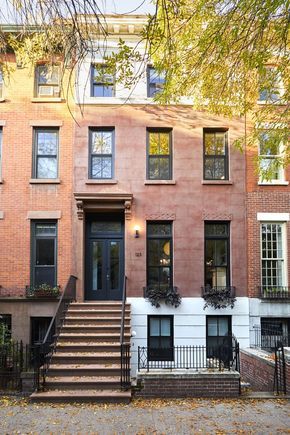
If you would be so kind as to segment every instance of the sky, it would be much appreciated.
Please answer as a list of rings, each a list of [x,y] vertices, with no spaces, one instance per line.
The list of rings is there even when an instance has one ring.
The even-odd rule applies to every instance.
[[[152,4],[152,0],[98,0],[99,5],[101,10],[105,13],[110,14],[124,14],[128,13],[139,14],[154,13],[154,5]],[[12,24],[13,20],[7,17],[7,4],[11,3],[12,0],[0,0],[0,23],[7,23]]]

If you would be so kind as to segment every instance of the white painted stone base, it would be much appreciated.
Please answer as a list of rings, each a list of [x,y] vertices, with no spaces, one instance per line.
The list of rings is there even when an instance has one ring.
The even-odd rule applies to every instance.
[[[143,346],[147,347],[147,315],[174,315],[174,345],[206,345],[206,315],[232,315],[232,331],[238,340],[241,347],[249,347],[249,298],[240,296],[237,300],[233,309],[229,308],[216,310],[212,308],[203,309],[205,302],[203,298],[183,298],[181,304],[178,308],[171,307],[163,304],[158,308],[153,307],[151,303],[142,298],[127,298],[127,302],[131,304],[131,326],[136,335],[132,337],[131,344],[132,357],[131,362],[132,372],[131,374],[134,378],[137,368],[137,354],[138,346]]]

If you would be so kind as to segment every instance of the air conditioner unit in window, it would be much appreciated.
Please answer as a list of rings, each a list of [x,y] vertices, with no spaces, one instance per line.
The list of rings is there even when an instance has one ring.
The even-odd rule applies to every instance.
[[[54,90],[53,86],[39,86],[38,91],[38,95],[41,96],[53,96],[54,94]]]

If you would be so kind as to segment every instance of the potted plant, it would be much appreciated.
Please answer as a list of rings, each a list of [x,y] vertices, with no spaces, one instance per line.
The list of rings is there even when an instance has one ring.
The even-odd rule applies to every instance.
[[[218,309],[225,308],[229,306],[233,308],[236,301],[234,294],[231,287],[204,287],[202,296],[205,301],[204,310],[208,307],[213,307],[214,309]]]
[[[157,308],[159,308],[161,302],[165,302],[166,305],[171,305],[177,308],[181,303],[181,297],[177,290],[177,287],[163,286],[164,287],[158,286],[150,285],[144,288],[144,296],[151,304]]]
[[[26,287],[26,296],[32,298],[57,298],[60,294],[60,286],[52,286],[46,283],[40,284],[42,285],[36,286]]]

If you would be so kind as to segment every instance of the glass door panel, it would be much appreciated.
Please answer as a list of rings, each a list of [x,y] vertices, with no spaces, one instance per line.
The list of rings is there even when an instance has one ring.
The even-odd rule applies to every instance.
[[[101,241],[93,241],[92,244],[92,284],[93,290],[102,290],[103,284],[103,255],[104,249],[103,242]]]

